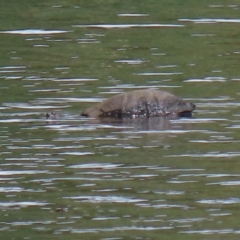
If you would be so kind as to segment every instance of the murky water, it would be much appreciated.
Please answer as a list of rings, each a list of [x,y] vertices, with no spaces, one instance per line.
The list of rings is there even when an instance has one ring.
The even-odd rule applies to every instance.
[[[239,41],[239,11],[240,1],[187,1],[183,3],[164,1],[141,2],[103,1],[97,2],[83,1],[32,1],[28,3],[4,3],[1,8],[5,15],[0,30],[0,82],[1,111],[0,116],[0,212],[0,230],[6,239],[99,239],[103,240],[124,239],[230,239],[239,239],[240,229],[239,215],[240,155],[239,144],[240,140]],[[115,94],[131,90],[153,88],[169,91],[195,103],[197,107],[193,118],[172,120],[159,118],[116,121],[87,119],[79,115],[82,110]],[[56,111],[61,117],[55,121],[46,121],[45,114],[50,111]]]

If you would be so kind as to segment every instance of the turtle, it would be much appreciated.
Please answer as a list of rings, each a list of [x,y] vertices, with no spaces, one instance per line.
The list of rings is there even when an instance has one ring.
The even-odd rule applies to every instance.
[[[127,118],[139,118],[162,117],[168,117],[172,118],[183,117],[191,117],[193,112],[195,108],[195,104],[190,102],[186,101],[179,97],[166,91],[162,91],[153,89],[144,89],[140,90],[136,90],[124,93],[118,94],[107,99],[100,103],[88,108],[81,113],[82,116],[93,118],[116,118],[120,119]]]

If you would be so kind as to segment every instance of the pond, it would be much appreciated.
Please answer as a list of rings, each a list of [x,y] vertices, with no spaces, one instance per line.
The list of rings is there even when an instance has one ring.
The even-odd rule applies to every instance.
[[[0,212],[0,229],[5,239],[99,239],[103,240],[134,239],[163,239],[239,239],[240,229],[239,213],[240,199],[239,193],[240,177],[240,117],[239,26],[240,22],[239,13],[240,1],[218,0],[189,1],[180,2],[175,0],[127,1],[112,0],[80,1],[71,0],[15,1],[10,0],[1,4],[2,18],[0,25],[0,97],[1,101],[0,126]],[[120,121],[100,121],[79,116],[83,110],[116,94],[133,90],[150,88],[168,91],[196,104],[196,109],[192,118],[173,119],[157,118]],[[56,111],[62,117],[55,121],[46,121],[46,112]]]

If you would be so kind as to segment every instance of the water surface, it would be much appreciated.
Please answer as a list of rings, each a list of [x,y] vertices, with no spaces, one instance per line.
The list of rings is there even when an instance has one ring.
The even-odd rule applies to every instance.
[[[8,1],[1,5],[4,19],[1,23],[0,96],[1,100],[0,127],[0,209],[2,213],[0,219],[0,229],[5,239],[133,239],[182,239],[239,239],[239,193],[240,177],[239,146],[240,138],[239,107],[240,103],[239,84],[239,46],[238,41],[239,1],[186,1],[180,4],[176,1],[133,2],[110,1],[40,1],[32,0],[24,3]],[[82,110],[118,93],[145,88],[151,88],[169,91],[197,104],[193,118],[172,120],[161,118],[116,121],[87,119],[80,116]],[[45,113],[55,111],[62,117],[56,121],[46,121]]]

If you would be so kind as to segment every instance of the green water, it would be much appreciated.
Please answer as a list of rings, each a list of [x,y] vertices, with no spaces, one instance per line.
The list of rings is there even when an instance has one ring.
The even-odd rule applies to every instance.
[[[40,1],[32,0],[10,1],[0,3],[1,14],[0,18],[0,104],[0,230],[5,239],[94,239],[109,240],[122,239],[239,239],[240,228],[239,215],[240,199],[239,195],[240,165],[239,159],[240,125],[239,65],[240,49],[239,44],[240,24],[239,13],[240,1],[178,1],[174,0],[124,1],[115,0],[83,1]],[[141,88],[154,88],[169,91],[195,103],[197,107],[193,119],[166,120],[162,119],[119,123],[91,121],[79,116],[82,110],[114,94]],[[62,115],[62,119],[53,123],[45,121],[45,113],[53,110]]]

